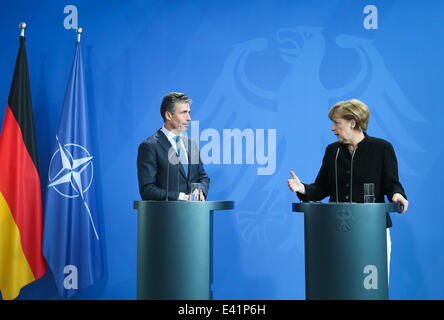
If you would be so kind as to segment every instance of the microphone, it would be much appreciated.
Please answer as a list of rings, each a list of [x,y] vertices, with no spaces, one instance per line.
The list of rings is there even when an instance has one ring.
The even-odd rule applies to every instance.
[[[165,201],[168,201],[169,189],[169,184],[170,166],[170,162],[171,162],[173,157],[177,157],[176,153],[173,147],[171,147],[167,153],[168,162],[167,165],[167,174],[166,181],[167,179],[166,186],[166,197]]]
[[[337,163],[338,155],[340,150],[340,146],[339,146],[336,153],[335,160],[335,183],[336,199],[336,203],[338,203],[338,180],[337,167]]]
[[[180,194],[179,183],[179,173],[181,164],[180,161],[179,161],[177,165],[177,190],[178,194]]]
[[[169,185],[169,178],[170,164],[171,148],[167,153],[168,162],[167,165],[167,175],[166,180],[167,178],[166,187],[166,197],[165,201],[168,201]]]
[[[166,189],[166,197],[165,201],[168,201],[168,197],[169,181],[169,156],[168,158],[167,171],[167,175],[166,180],[167,178]]]
[[[350,177],[350,203],[352,203],[352,184],[353,168],[353,161],[356,149],[354,149],[353,152],[351,160]]]
[[[181,143],[180,139],[180,136],[178,136],[175,138],[179,137],[178,141],[177,139],[176,142],[176,146],[177,152],[176,154],[178,158],[177,169],[177,189],[178,195],[180,194],[179,181],[179,174],[181,163],[180,159],[181,157],[181,152],[180,148],[181,148],[179,144]]]

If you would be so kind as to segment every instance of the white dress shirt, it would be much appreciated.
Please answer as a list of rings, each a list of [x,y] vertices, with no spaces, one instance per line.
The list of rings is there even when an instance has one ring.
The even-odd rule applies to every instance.
[[[177,149],[176,140],[175,142],[176,135],[172,132],[168,130],[163,126],[161,129],[161,130],[165,135],[176,152],[177,154]],[[181,192],[180,191],[178,200],[184,200],[185,193]],[[180,142],[182,145],[183,150],[186,150],[183,141],[183,139],[180,139]],[[187,155],[185,155],[187,158],[188,159]]]

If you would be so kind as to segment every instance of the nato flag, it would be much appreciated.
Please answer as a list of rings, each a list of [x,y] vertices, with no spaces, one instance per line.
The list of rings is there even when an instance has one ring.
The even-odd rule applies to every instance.
[[[67,300],[81,290],[93,284],[103,273],[103,261],[94,183],[95,160],[90,139],[88,110],[80,43],[77,41],[73,64],[62,108],[61,115],[49,165],[47,193],[44,218],[43,247],[43,253],[52,272],[59,292]]]

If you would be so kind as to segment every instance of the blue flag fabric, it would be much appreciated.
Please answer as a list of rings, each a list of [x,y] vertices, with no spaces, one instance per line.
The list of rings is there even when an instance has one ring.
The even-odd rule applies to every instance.
[[[93,284],[103,273],[103,261],[94,183],[95,160],[90,139],[88,108],[80,44],[77,41],[73,64],[63,104],[62,111],[49,165],[47,194],[44,218],[43,253],[54,276],[59,293],[66,299],[71,297],[79,291]]]

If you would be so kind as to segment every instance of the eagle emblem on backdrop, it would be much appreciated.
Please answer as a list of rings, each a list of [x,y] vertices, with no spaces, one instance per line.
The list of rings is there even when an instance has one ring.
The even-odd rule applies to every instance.
[[[321,80],[321,66],[328,53],[322,28],[306,26],[278,29],[274,39],[257,38],[234,45],[224,64],[220,73],[201,108],[195,111],[195,117],[203,126],[216,129],[220,132],[224,129],[276,129],[276,169],[273,175],[265,176],[257,175],[256,166],[248,165],[210,166],[212,179],[220,182],[213,187],[212,194],[215,198],[235,200],[237,209],[234,215],[236,231],[246,243],[273,247],[281,251],[297,249],[303,255],[303,226],[291,219],[291,203],[299,200],[288,190],[286,182],[292,169],[304,182],[312,183],[320,167],[325,147],[334,140],[330,132],[331,122],[327,116],[329,109],[336,102],[356,97],[369,105],[371,113],[368,134],[379,137],[387,137],[397,147],[412,152],[424,152],[417,140],[408,133],[397,113],[412,122],[425,122],[424,118],[410,102],[386,66],[383,58],[371,39],[361,38],[345,34],[335,35],[334,44],[341,49],[353,50],[359,64],[354,67],[358,70],[353,79],[334,88],[327,88]],[[273,85],[260,83],[252,74],[255,68],[266,68],[267,59],[260,60],[261,56],[272,57],[284,66],[280,77]],[[398,154],[398,162],[404,174],[414,174],[413,164]],[[307,158],[318,159],[316,163],[310,163]]]

